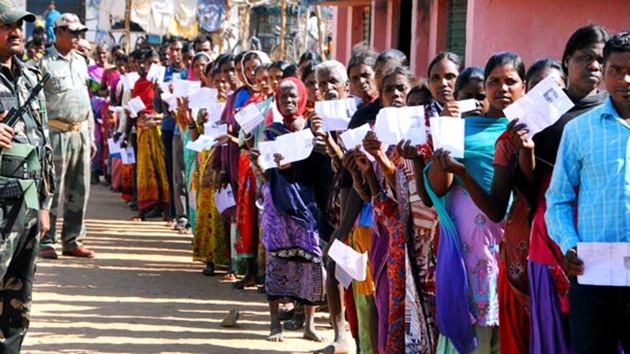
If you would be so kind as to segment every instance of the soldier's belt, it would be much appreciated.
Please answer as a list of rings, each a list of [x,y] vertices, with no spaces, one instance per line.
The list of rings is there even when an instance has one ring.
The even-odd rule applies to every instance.
[[[69,123],[56,119],[50,119],[48,122],[49,127],[64,132],[77,132],[81,130],[84,126],[85,125],[87,125],[87,121],[85,121],[78,123]]]

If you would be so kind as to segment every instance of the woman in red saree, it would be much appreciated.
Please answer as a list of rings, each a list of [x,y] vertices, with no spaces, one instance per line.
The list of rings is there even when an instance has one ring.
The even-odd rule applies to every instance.
[[[135,123],[138,131],[137,168],[137,179],[139,220],[144,220],[148,217],[160,215],[165,209],[169,202],[169,193],[165,162],[163,158],[163,146],[161,140],[159,126],[160,122],[153,106],[154,91],[152,82],[145,78],[152,64],[159,64],[159,54],[151,49],[147,49],[142,56],[144,64],[137,68],[142,77],[136,82],[132,91],[132,98],[140,97],[146,108],[139,113]]]

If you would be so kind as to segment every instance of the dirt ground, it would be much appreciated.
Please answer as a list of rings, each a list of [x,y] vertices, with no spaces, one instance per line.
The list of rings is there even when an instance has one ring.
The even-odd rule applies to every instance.
[[[97,252],[94,260],[61,257],[57,260],[39,260],[37,267],[31,326],[23,346],[23,353],[302,353],[323,347],[325,343],[314,343],[302,339],[300,331],[285,331],[285,341],[281,343],[267,343],[268,317],[265,297],[254,290],[234,290],[229,282],[222,281],[221,276],[207,277],[201,274],[204,265],[191,262],[191,235],[181,235],[167,229],[162,221],[138,223],[128,221],[133,214],[116,194],[101,186],[93,186],[87,216],[87,238],[84,245]],[[238,309],[240,313],[239,328],[221,328],[220,323],[230,309]],[[319,313],[317,319],[318,328],[329,340],[334,336],[327,322],[327,314]]]

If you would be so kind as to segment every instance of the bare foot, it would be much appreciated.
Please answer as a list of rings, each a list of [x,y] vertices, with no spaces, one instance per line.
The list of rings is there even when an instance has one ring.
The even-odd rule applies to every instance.
[[[274,342],[282,342],[284,341],[282,332],[282,328],[280,324],[281,323],[274,324],[272,323],[270,327],[270,333],[267,339],[267,341]]]
[[[324,342],[324,338],[320,336],[318,332],[311,328],[305,327],[304,329],[303,338],[313,341],[318,342]]]
[[[329,345],[325,347],[324,348],[313,352],[313,354],[348,354],[350,353],[349,344],[344,341],[340,341],[342,342],[333,342]]]

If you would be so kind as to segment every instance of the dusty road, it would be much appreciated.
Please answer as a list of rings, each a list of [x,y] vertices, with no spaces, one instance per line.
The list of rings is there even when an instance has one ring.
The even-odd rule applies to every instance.
[[[136,223],[127,221],[133,214],[114,193],[101,186],[93,186],[87,221],[88,236],[85,245],[97,252],[95,260],[78,259],[60,256],[59,260],[39,260],[34,292],[32,322],[23,347],[23,353],[297,353],[302,353],[321,348],[322,344],[301,340],[301,332],[285,331],[285,343],[273,344],[265,340],[268,333],[268,318],[265,297],[254,290],[233,290],[231,284],[221,281],[221,277],[206,277],[201,274],[202,265],[191,262],[191,236],[178,234],[166,228],[163,222]],[[239,328],[223,328],[219,325],[229,310],[234,308],[240,310]],[[332,331],[327,324],[326,314],[318,314],[317,326],[328,339],[332,339]]]

